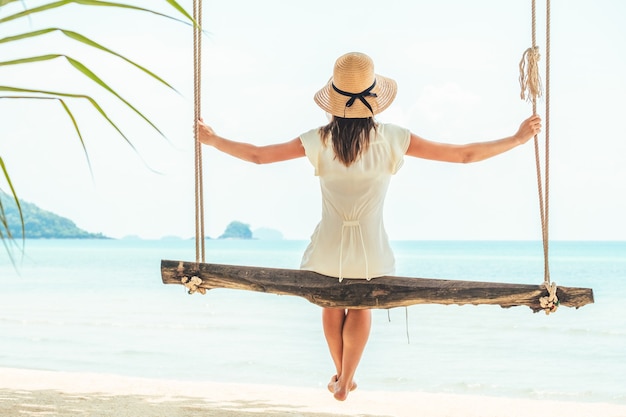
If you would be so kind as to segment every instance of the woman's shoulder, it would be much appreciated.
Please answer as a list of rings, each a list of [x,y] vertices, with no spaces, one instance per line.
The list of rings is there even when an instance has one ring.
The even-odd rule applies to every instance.
[[[410,130],[404,127],[391,123],[380,123],[377,127],[377,133],[380,138],[388,142],[393,143],[400,143],[402,147],[409,142],[411,133]]]
[[[307,137],[305,138],[316,137],[320,138],[320,131],[321,127],[316,127],[309,130],[304,132],[305,133],[300,134],[300,138]]]
[[[385,124],[379,124],[377,127],[378,140],[386,142],[394,154],[398,156],[398,158],[405,154],[409,146],[411,133],[409,129],[392,123],[387,123]]]
[[[396,124],[390,123],[378,123],[377,128],[378,132],[384,135],[397,136],[395,135],[401,136],[410,135],[410,131],[406,128]]]
[[[317,146],[321,144],[321,140],[320,127],[316,127],[318,128],[313,128],[299,135],[301,141],[305,147],[310,146]]]

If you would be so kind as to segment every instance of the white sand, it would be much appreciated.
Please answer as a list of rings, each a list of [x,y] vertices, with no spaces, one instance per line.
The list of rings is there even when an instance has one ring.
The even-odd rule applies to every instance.
[[[359,390],[352,393],[346,402],[337,402],[325,388],[298,388],[277,386],[158,380],[101,374],[54,372],[4,368],[0,368],[0,415],[4,417],[23,416],[87,416],[92,417],[117,416],[166,417],[217,416],[223,417],[246,416],[299,416],[314,417],[347,416],[443,417],[452,416],[479,417],[521,417],[547,415],[562,415],[570,417],[626,417],[626,405],[599,403],[564,402],[412,392],[382,392]]]

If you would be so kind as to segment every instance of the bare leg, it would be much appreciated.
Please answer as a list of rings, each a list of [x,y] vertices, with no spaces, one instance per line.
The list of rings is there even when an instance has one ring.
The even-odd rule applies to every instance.
[[[371,312],[367,310],[358,310],[330,309],[324,308],[322,317],[324,331],[331,355],[337,371],[337,377],[336,381],[331,380],[329,387],[337,400],[343,401],[347,398],[348,392],[356,388],[353,379],[369,336],[371,325]]]
[[[330,352],[333,361],[336,368],[336,374],[340,375],[342,370],[343,348],[343,340],[342,336],[344,324],[346,317],[346,310],[337,308],[324,308],[322,312],[322,323],[325,336]]]

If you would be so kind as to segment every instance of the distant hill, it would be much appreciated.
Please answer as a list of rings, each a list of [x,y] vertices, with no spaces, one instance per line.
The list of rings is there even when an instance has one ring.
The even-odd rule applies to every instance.
[[[231,221],[227,226],[223,234],[218,237],[218,239],[252,239],[252,232],[249,225],[238,221]]]
[[[277,230],[268,228],[257,228],[254,232],[250,229],[250,225],[236,220],[230,222],[227,226],[223,234],[218,237],[218,239],[249,239],[272,240],[280,240],[284,238],[281,232]]]
[[[26,238],[31,238],[35,239],[42,238],[61,239],[65,238],[96,239],[107,239],[107,237],[99,233],[98,234],[90,233],[77,227],[73,221],[42,209],[34,204],[20,200],[20,204],[22,211],[22,215],[24,219],[25,233]],[[0,190],[0,199],[9,228],[13,238],[22,238],[22,234],[21,223],[18,209],[12,197]]]

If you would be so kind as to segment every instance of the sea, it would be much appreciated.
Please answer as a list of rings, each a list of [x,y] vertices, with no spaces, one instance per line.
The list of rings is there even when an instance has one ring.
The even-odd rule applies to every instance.
[[[320,308],[302,298],[237,290],[213,289],[204,294],[188,295],[182,286],[162,284],[160,272],[161,259],[195,261],[195,241],[176,239],[158,240],[26,240],[22,249],[19,241],[10,258],[5,249],[0,252],[0,367],[113,374],[163,379],[281,385],[324,388],[334,371],[321,328]],[[372,333],[356,376],[361,390],[445,393],[626,404],[626,242],[558,241],[549,243],[551,280],[561,286],[594,288],[595,303],[576,309],[561,306],[554,314],[534,313],[527,307],[421,305],[373,311]],[[396,275],[433,278],[542,284],[544,271],[542,242],[531,241],[393,241],[397,262]],[[206,240],[206,262],[297,269],[307,241],[287,240]]]

